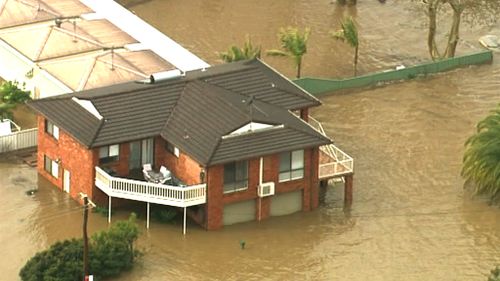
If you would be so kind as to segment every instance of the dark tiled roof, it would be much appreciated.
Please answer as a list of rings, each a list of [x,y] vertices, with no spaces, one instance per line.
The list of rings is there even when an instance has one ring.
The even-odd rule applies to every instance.
[[[83,144],[88,146],[92,142],[100,127],[102,122],[74,101],[69,96],[63,99],[44,99],[29,103],[32,108],[41,113],[48,119],[60,128],[62,128],[76,139]]]
[[[128,83],[30,102],[33,108],[88,147],[94,147],[131,141],[160,135],[202,164],[207,165],[221,163],[284,151],[326,144],[332,142],[287,110],[318,105],[319,101],[259,61],[255,60],[216,66],[204,70],[188,72],[185,77],[151,84]],[[226,136],[252,121],[272,125],[281,125],[248,133]],[[73,100],[72,97],[90,101],[104,119],[100,120]]]
[[[227,64],[219,65],[215,67],[207,68],[206,72],[194,71],[187,74],[187,78],[191,76],[209,83],[246,96],[253,96],[258,99],[291,110],[320,105],[320,101],[296,85],[260,60],[251,60],[247,61],[243,61]]]

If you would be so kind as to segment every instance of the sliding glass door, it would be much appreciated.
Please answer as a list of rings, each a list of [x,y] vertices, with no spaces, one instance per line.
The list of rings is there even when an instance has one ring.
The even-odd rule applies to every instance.
[[[154,156],[154,142],[153,138],[152,138],[142,140],[133,142],[130,143],[129,169],[129,170],[142,169],[143,164],[153,164]]]

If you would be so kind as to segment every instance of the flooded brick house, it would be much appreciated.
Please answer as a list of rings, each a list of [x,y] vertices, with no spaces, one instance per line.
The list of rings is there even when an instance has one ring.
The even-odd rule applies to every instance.
[[[187,215],[207,229],[217,229],[225,225],[315,209],[319,200],[319,181],[346,175],[347,183],[352,184],[352,157],[349,163],[340,161],[336,155],[343,152],[336,149],[319,124],[319,129],[310,125],[309,108],[321,105],[318,100],[259,60],[250,60],[190,71],[175,77],[131,82],[33,101],[29,104],[38,114],[38,173],[59,188],[67,192],[75,199],[80,192],[88,194],[92,200],[111,209],[113,197],[144,202],[151,203],[178,207],[184,209],[184,223]],[[165,183],[146,181],[141,173],[146,164],[156,170],[165,167],[172,176],[172,180]]]

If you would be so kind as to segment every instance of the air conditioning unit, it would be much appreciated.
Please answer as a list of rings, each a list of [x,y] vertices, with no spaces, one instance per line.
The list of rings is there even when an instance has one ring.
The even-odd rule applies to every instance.
[[[258,196],[260,197],[264,197],[272,195],[276,194],[275,193],[275,183],[273,182],[265,182],[267,183],[262,183],[262,184],[258,186]]]

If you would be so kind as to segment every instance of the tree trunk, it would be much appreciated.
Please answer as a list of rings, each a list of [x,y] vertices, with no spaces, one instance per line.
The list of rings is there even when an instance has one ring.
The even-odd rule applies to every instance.
[[[300,78],[301,74],[301,64],[302,58],[300,58],[302,57],[298,58],[297,67],[297,73],[296,77],[297,79]]]
[[[341,5],[345,5],[347,0],[337,0],[337,3]]]
[[[437,17],[438,7],[440,3],[440,0],[434,0],[429,3],[428,10],[429,21],[428,40],[427,39],[428,48],[431,58],[434,60],[441,57],[438,50],[435,40],[437,25]]]
[[[357,4],[357,0],[349,0],[348,3],[350,5],[356,5]]]
[[[356,46],[355,48],[354,63],[354,76],[357,76],[357,71],[358,55],[358,50],[359,46]]]
[[[463,8],[462,8],[457,5],[450,3],[452,7],[453,11],[453,19],[448,40],[447,47],[443,56],[447,58],[450,58],[455,56],[456,49],[459,39],[459,30],[461,18],[461,15],[463,11]]]

